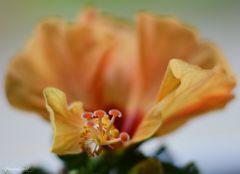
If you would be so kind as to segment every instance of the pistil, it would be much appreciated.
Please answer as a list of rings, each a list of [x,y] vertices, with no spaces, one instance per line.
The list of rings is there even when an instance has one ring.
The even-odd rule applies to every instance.
[[[128,141],[130,137],[129,137],[128,133],[124,132],[123,132],[119,134],[119,131],[114,126],[115,119],[118,117],[120,118],[122,115],[120,111],[115,109],[113,109],[108,112],[108,115],[105,111],[101,110],[97,110],[92,113],[93,112],[85,112],[82,114],[82,118],[86,121],[86,123],[84,127],[83,134],[82,134],[84,142],[82,142],[82,145],[89,155],[94,156],[98,154],[103,150],[106,145],[108,149],[113,149],[113,145],[119,143],[124,143]],[[111,115],[111,119],[109,118]]]

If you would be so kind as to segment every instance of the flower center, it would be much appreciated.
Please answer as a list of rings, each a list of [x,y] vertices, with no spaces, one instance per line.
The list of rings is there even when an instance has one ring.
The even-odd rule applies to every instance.
[[[82,140],[80,144],[81,144],[83,149],[91,156],[95,156],[100,154],[104,149],[113,149],[117,144],[127,142],[129,139],[129,134],[125,132],[123,132],[119,133],[119,130],[114,127],[114,122],[117,117],[120,118],[122,115],[120,111],[115,109],[111,109],[108,113],[108,115],[105,111],[101,110],[97,110],[92,113],[93,112],[85,112],[82,114],[82,118],[86,121],[82,132],[81,135]],[[110,118],[111,115],[111,120]]]

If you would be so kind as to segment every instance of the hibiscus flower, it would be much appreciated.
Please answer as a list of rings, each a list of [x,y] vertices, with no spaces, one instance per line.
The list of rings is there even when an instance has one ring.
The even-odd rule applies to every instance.
[[[9,102],[14,106],[26,110],[37,112],[44,118],[51,121],[54,129],[54,136],[53,151],[58,154],[72,154],[86,151],[91,155],[97,155],[104,149],[113,149],[124,144],[130,144],[142,141],[152,136],[159,136],[171,132],[185,123],[191,118],[203,112],[222,107],[233,98],[232,91],[236,82],[234,77],[224,57],[214,44],[202,40],[194,29],[172,17],[159,17],[146,12],[138,12],[135,24],[102,14],[93,9],[87,9],[75,23],[67,23],[60,19],[50,19],[40,24],[24,50],[13,59],[8,68],[6,79],[6,92]],[[44,90],[44,98],[42,94]],[[46,101],[47,111],[45,106]]]

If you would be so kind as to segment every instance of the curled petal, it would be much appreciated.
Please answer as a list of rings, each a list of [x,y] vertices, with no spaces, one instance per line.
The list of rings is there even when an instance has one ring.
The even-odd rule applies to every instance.
[[[230,76],[231,77],[233,73],[225,58],[225,57],[214,43],[208,42],[202,42],[198,47],[191,58],[187,61],[190,63],[199,66],[204,69],[212,69],[216,66],[220,66],[223,71],[224,71],[226,76]]]
[[[82,118],[81,120],[80,115],[83,111],[82,103],[78,102],[72,103],[69,108],[67,105],[67,102],[65,94],[61,91],[55,88],[46,88],[44,91],[44,96],[46,103],[47,110],[49,111],[50,115],[51,125],[52,123],[54,133],[52,151],[53,152],[60,155],[67,154],[74,154],[82,152],[82,149],[79,143],[80,139],[80,134],[82,129],[83,123]]]
[[[192,57],[199,44],[199,38],[197,32],[191,27],[181,22],[177,19],[173,17],[169,16],[156,16],[146,12],[143,12],[138,15],[137,20],[137,24],[139,44],[139,55],[142,73],[144,84],[144,96],[145,100],[148,99],[147,103],[149,104],[153,102],[157,94],[160,85],[162,81],[170,59],[175,58],[186,60]]]
[[[173,95],[171,100],[169,98],[168,100],[169,104],[173,100],[176,104],[170,107],[169,110],[169,116],[164,119],[164,123],[157,133],[159,135],[165,134],[177,128],[188,121],[191,117],[199,114],[213,109],[217,109],[225,106],[229,100],[231,100],[233,97],[232,91],[236,84],[236,81],[228,65],[225,61],[222,56],[220,56],[215,47],[209,47],[211,51],[219,56],[215,57],[214,55],[212,58],[207,60],[215,60],[210,64],[208,64],[208,70],[200,69],[205,72],[206,79],[203,72],[202,75],[196,71],[186,73],[185,77],[178,78],[181,83],[180,87],[184,81],[188,85],[187,81],[194,82],[196,76],[199,78],[199,82],[195,85],[188,89],[186,85],[186,92],[183,87],[177,90],[178,94]],[[160,91],[158,101],[161,101],[162,97],[165,93]],[[172,69],[178,66],[173,64]],[[207,65],[207,61],[206,61],[205,65]],[[173,108],[172,112],[170,109]],[[167,99],[162,99],[166,101]],[[212,49],[214,48],[215,52]],[[182,104],[180,100],[182,100]],[[177,75],[174,76],[177,77]]]
[[[146,139],[151,137],[158,129],[160,126],[162,122],[162,116],[160,108],[159,108],[156,106],[154,106],[145,116],[141,122],[132,138],[129,143],[130,144],[134,143],[139,142]]]
[[[231,92],[235,84],[235,79],[231,76],[227,75],[225,70],[219,66],[215,66],[213,69],[209,70],[203,69],[194,65],[191,65],[183,61],[176,59],[170,60],[170,62],[162,84],[160,90],[156,104],[147,115],[142,122],[138,128],[133,138],[133,142],[140,141],[147,138],[151,136],[158,130],[157,134],[164,134],[175,129],[187,121],[192,116],[197,114],[203,112],[207,111],[211,109],[222,107],[233,97]]]

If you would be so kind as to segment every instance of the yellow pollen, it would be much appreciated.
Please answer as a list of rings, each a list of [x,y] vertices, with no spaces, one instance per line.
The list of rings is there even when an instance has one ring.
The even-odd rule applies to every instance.
[[[121,117],[121,112],[115,109],[109,110],[109,114],[102,110],[97,110],[92,113],[90,112],[83,112],[82,117],[85,121],[85,125],[82,132],[81,131],[81,136],[82,142],[81,140],[80,144],[85,151],[91,156],[95,156],[100,154],[104,149],[113,149],[115,144],[127,142],[129,138],[129,136],[126,132],[119,133],[119,130],[114,127],[114,122],[116,118],[117,117]],[[124,138],[122,138],[123,136],[124,134]],[[111,115],[111,120],[110,118]]]

